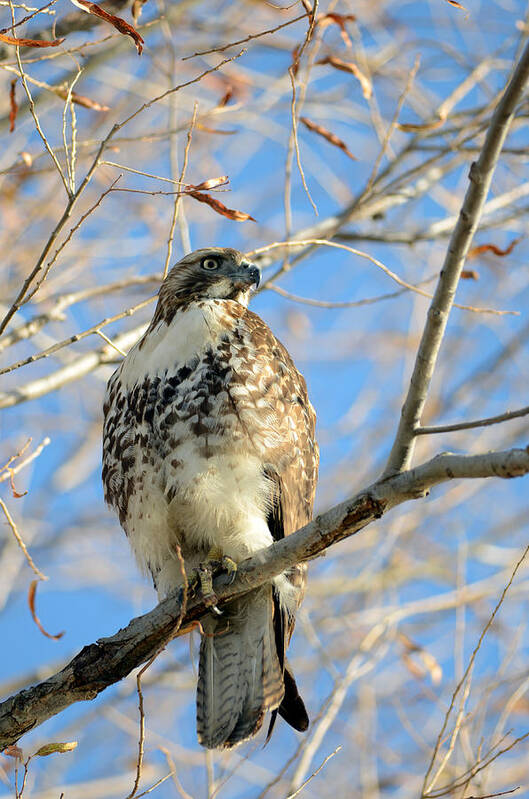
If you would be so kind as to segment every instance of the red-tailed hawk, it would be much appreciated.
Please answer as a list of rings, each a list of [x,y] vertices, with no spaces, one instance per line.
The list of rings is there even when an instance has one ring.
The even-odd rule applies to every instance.
[[[161,287],[155,315],[142,339],[133,347],[109,381],[104,409],[103,478],[106,501],[116,510],[140,566],[150,573],[161,599],[183,582],[179,550],[188,575],[210,557],[228,557],[237,563],[307,523],[311,519],[318,465],[318,449],[314,436],[315,415],[307,395],[306,385],[286,350],[260,317],[247,309],[251,286],[259,284],[260,272],[241,252],[227,248],[201,249],[184,257],[169,273]],[[209,748],[231,747],[259,731],[266,711],[272,711],[270,732],[278,712],[294,729],[305,730],[309,720],[285,654],[304,589],[305,566],[298,566],[266,585],[224,606],[222,616],[211,613],[203,620],[197,692],[197,730],[200,743]]]

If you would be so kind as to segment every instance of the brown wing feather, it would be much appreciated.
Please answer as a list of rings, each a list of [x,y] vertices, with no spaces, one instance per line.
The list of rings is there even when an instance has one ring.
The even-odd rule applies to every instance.
[[[319,452],[315,437],[315,414],[308,398],[305,380],[296,368],[288,352],[263,321],[249,310],[241,320],[254,348],[253,356],[263,361],[263,374],[268,375],[260,387],[260,395],[268,409],[279,419],[282,444],[278,447],[271,446],[265,457],[267,475],[275,486],[273,501],[268,516],[268,524],[274,540],[278,540],[302,527],[311,520],[318,470]],[[296,615],[281,607],[277,593],[274,597],[274,628],[277,651],[285,682],[285,695],[280,707],[272,713],[267,739],[271,736],[278,711],[294,729],[305,730],[309,722],[307,713],[285,654],[294,629]],[[290,570],[288,578],[298,589],[298,608],[304,595],[307,569],[305,564],[299,564]],[[271,362],[273,374],[267,373],[265,366],[269,367]]]

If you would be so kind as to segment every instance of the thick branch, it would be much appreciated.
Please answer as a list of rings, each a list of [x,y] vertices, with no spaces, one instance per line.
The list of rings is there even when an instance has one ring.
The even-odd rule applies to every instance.
[[[464,456],[445,453],[412,470],[378,481],[348,500],[319,516],[303,528],[240,564],[234,582],[223,573],[215,578],[214,586],[219,602],[232,598],[256,587],[297,563],[315,557],[332,545],[354,534],[402,502],[424,496],[432,486],[455,478],[516,477],[529,473],[529,447],[475,456]],[[131,621],[128,626],[112,636],[84,647],[65,668],[42,683],[18,693],[0,704],[0,750],[16,742],[21,736],[77,701],[93,699],[108,686],[119,681],[150,658],[174,636],[182,610],[177,594],[166,599],[150,612]],[[183,630],[208,611],[202,598],[191,594],[181,624]]]
[[[413,453],[415,441],[415,430],[419,425],[436,362],[464,262],[474,234],[479,222],[497,161],[514,116],[516,106],[520,99],[529,76],[529,44],[527,44],[513,75],[493,115],[479,159],[470,166],[469,184],[456,226],[452,234],[436,291],[432,300],[417,356],[407,396],[404,404],[398,429],[386,468],[385,476],[409,467]]]
[[[33,380],[8,392],[0,392],[0,409],[11,407],[25,401],[32,400],[81,378],[103,364],[113,361],[116,357],[116,350],[107,344],[102,348],[84,354],[65,366],[44,377]],[[115,346],[126,351],[132,347],[146,330],[147,322],[134,328],[116,337],[113,342]]]

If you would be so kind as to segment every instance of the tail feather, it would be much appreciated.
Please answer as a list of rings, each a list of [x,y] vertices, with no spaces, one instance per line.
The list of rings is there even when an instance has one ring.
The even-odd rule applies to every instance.
[[[278,714],[291,726],[299,732],[303,732],[307,730],[310,722],[303,700],[299,694],[296,682],[289,662],[285,659],[284,674],[284,696],[278,708],[274,709],[272,712],[265,743],[270,740]]]
[[[222,618],[210,616],[202,622],[204,633],[201,640],[197,694],[197,730],[200,743],[208,748],[231,747],[255,734],[261,726],[266,711],[278,708],[284,696],[284,682],[276,650],[273,623],[272,587],[267,585],[226,605]]]
[[[309,718],[303,700],[298,691],[297,685],[288,659],[285,663],[284,676],[284,682],[285,690],[284,697],[278,708],[278,712],[288,724],[298,731],[303,732],[307,730],[309,725]]]

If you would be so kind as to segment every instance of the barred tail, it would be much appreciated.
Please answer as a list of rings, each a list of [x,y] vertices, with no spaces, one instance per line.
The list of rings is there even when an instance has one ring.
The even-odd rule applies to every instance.
[[[265,713],[280,707],[284,694],[284,683],[277,653],[273,625],[272,585],[266,585],[224,606],[222,617],[208,616],[203,622],[204,633],[201,640],[197,692],[197,732],[200,743],[207,748],[229,748],[250,737],[260,729]]]

